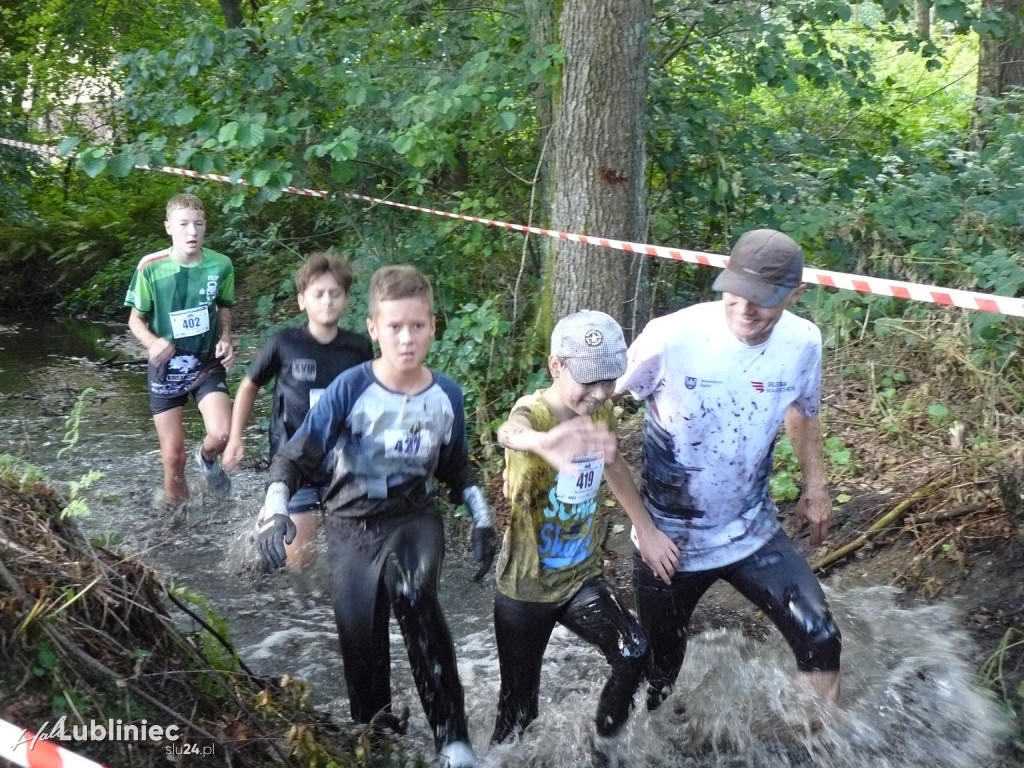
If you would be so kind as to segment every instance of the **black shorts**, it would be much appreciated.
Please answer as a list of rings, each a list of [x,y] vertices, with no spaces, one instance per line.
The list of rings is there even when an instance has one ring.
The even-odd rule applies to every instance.
[[[226,381],[226,370],[219,364],[202,377],[190,392],[174,396],[161,396],[150,393],[149,402],[151,412],[154,416],[178,407],[183,407],[187,402],[190,395],[195,398],[197,404],[209,394],[216,392],[230,393]]]

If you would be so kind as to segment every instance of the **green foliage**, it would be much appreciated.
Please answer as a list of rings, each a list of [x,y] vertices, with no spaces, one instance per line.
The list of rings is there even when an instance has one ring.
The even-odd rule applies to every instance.
[[[90,180],[73,172],[67,177],[51,167],[36,177],[37,184],[28,198],[35,215],[19,221],[0,221],[0,263],[8,279],[0,289],[0,309],[41,311],[58,304],[62,311],[100,316],[123,312],[123,298],[132,270],[140,257],[156,249],[167,240],[162,228],[165,200],[181,186],[163,175],[115,182],[109,178]]]
[[[782,435],[776,443],[774,450],[773,465],[774,469],[769,481],[772,498],[778,502],[796,501],[800,497],[801,488],[799,483],[800,471],[799,463],[788,435]],[[827,476],[831,482],[854,475],[856,471],[856,465],[850,451],[837,436],[831,435],[823,438],[823,452],[827,469]]]
[[[982,664],[979,673],[980,682],[996,694],[1004,711],[1017,720],[1019,726],[1014,738],[1017,749],[1024,749],[1024,724],[1019,717],[1024,708],[1024,681],[1015,687],[1008,683],[1012,673],[1016,670],[1024,653],[1024,631],[1010,626],[1004,633],[997,647]]]
[[[80,154],[78,162],[90,175],[106,171],[118,174],[136,163],[171,164],[247,180],[252,187],[237,186],[228,205],[240,205],[253,190],[258,201],[276,201],[286,185],[317,186],[332,182],[345,184],[363,175],[365,162],[376,165],[386,184],[421,194],[428,185],[459,185],[475,155],[501,135],[515,131],[531,76],[532,55],[522,49],[524,33],[518,16],[481,9],[474,12],[425,14],[409,27],[408,10],[402,3],[387,9],[351,4],[328,8],[306,2],[262,3],[253,26],[231,29],[197,22],[177,46],[124,49],[120,74],[125,92],[119,106],[134,132],[117,150],[95,147]],[[413,65],[395,66],[396,57]]]
[[[57,456],[58,460],[65,453],[76,445],[78,441],[80,433],[80,425],[82,412],[89,396],[95,393],[94,387],[87,387],[80,392],[74,405],[65,420],[65,433],[62,439],[63,447],[58,451]]]
[[[489,443],[494,432],[505,419],[520,393],[516,385],[523,382],[540,361],[516,348],[516,344],[508,337],[512,325],[500,315],[492,299],[488,299],[480,304],[471,303],[463,305],[448,321],[441,338],[434,343],[429,363],[454,379],[464,387],[469,425],[477,440]]]
[[[53,675],[58,663],[58,658],[51,643],[45,640],[40,642],[36,651],[36,663],[32,668],[33,675],[40,677],[47,677]]]
[[[231,642],[230,628],[226,618],[219,612],[205,596],[187,587],[176,586],[169,589],[170,593],[195,610],[202,618],[206,625],[218,634],[226,642]],[[238,658],[230,648],[225,646],[203,626],[194,635],[206,659],[210,661],[213,670],[231,674],[238,673],[240,669]],[[210,695],[217,695],[223,692],[224,678],[220,675],[204,675],[198,670],[198,685]]]
[[[89,506],[81,496],[81,492],[89,488],[96,482],[104,477],[104,473],[97,470],[91,470],[78,479],[70,482],[69,487],[69,502],[61,512],[61,517],[84,517],[92,514]]]
[[[5,453],[0,453],[0,475],[15,485],[20,491],[30,491],[45,479],[45,475],[41,469],[15,456]]]

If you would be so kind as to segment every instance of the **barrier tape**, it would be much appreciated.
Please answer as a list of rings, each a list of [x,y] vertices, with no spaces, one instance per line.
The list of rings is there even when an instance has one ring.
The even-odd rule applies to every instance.
[[[105,768],[103,765],[76,754],[47,739],[40,738],[33,741],[35,734],[0,718],[0,758],[23,768]]]
[[[802,281],[828,287],[946,306],[953,306],[992,313],[1024,317],[1024,299],[889,279],[857,275],[805,267]],[[449,212],[354,193],[341,192],[333,194],[339,197],[441,216],[448,218],[637,254],[722,268],[729,262],[727,256],[683,249],[588,236]],[[139,170],[152,170],[194,178],[231,183],[248,184],[244,179],[236,180],[222,174],[205,174],[190,170],[167,166],[159,167],[136,165]],[[41,154],[59,156],[58,148],[0,138],[0,144],[27,150]],[[284,187],[286,193],[322,198],[331,197],[330,191]]]

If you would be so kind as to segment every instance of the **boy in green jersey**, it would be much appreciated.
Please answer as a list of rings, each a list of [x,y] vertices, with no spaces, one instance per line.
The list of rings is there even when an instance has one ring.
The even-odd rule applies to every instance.
[[[164,474],[163,492],[166,504],[177,506],[190,496],[184,473],[186,460],[183,410],[190,394],[195,398],[204,421],[206,436],[195,448],[195,458],[211,492],[224,497],[230,493],[230,481],[217,460],[224,450],[230,434],[231,402],[225,379],[234,357],[231,333],[231,306],[234,300],[234,270],[228,257],[201,246],[207,229],[202,201],[192,194],[178,194],[167,202],[165,228],[171,239],[171,247],[143,257],[135,271],[124,302],[131,310],[128,325],[134,336],[147,349],[150,405],[159,441]]]

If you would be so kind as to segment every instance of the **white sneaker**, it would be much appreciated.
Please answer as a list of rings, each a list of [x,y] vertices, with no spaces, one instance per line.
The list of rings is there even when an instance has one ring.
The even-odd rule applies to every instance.
[[[465,741],[456,741],[445,745],[440,752],[440,757],[439,768],[475,768],[477,764],[477,757],[471,745]]]

